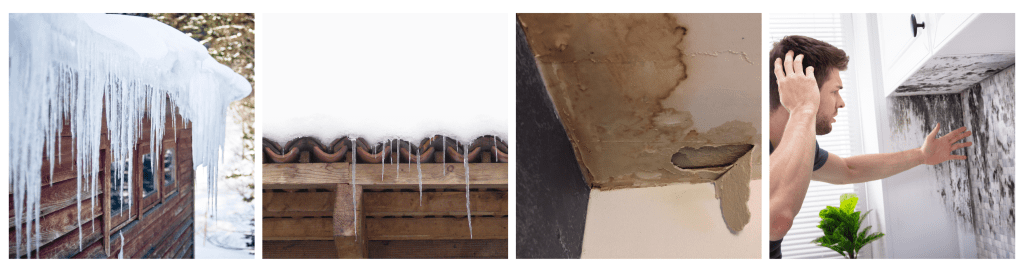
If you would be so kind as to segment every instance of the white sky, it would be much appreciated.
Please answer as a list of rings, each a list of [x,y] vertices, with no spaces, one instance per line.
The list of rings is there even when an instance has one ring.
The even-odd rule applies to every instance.
[[[508,45],[507,16],[503,14],[264,14],[261,18],[264,27],[259,34],[265,52],[257,67],[261,80],[263,136],[282,143],[300,136],[314,136],[326,140],[353,134],[376,142],[390,138],[419,139],[436,134],[453,136],[465,142],[490,133],[506,138],[508,123]]]

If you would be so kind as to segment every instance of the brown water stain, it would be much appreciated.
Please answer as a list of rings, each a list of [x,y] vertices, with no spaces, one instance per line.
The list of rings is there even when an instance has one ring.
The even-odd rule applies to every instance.
[[[694,120],[690,112],[665,107],[663,103],[687,78],[687,69],[694,69],[684,64],[683,41],[688,30],[669,14],[518,14],[519,19],[536,58],[548,91],[570,138],[588,184],[601,190],[635,187],[658,186],[681,182],[698,183],[713,182],[732,170],[745,172],[746,180],[716,186],[729,222],[731,230],[741,229],[750,217],[745,205],[749,192],[749,149],[745,167],[741,169],[734,165],[697,169],[682,169],[672,163],[672,157],[682,148],[756,143],[757,131],[750,122],[732,121],[701,134],[692,129]],[[741,206],[742,212],[733,207]]]

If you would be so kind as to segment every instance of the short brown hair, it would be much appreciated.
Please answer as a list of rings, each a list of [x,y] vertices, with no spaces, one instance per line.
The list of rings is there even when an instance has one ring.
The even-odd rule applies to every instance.
[[[814,74],[819,90],[828,79],[830,72],[833,68],[842,71],[847,69],[849,58],[844,51],[828,43],[815,39],[803,36],[791,35],[783,38],[779,41],[774,43],[772,49],[769,54],[768,69],[770,81],[769,91],[770,89],[770,110],[773,111],[781,107],[777,79],[774,72],[774,61],[779,58],[784,58],[786,53],[791,50],[794,51],[794,57],[803,53],[804,56],[802,63],[805,69],[809,66],[814,66]]]

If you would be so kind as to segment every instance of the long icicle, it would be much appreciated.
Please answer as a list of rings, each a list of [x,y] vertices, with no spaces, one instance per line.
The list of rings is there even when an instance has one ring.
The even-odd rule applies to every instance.
[[[24,197],[23,193],[28,191],[27,187],[28,181],[26,180],[22,180],[20,175],[16,180],[14,192],[15,198],[15,207],[16,211],[15,218],[16,227],[15,225],[16,235],[16,246],[15,253],[19,259],[20,258],[21,248],[22,227],[21,225],[23,215],[21,211],[25,208],[22,203]],[[25,214],[27,217],[27,212]]]
[[[352,147],[351,172],[351,184],[353,212],[353,225],[358,225],[357,201],[356,196],[356,188],[357,190],[355,174],[356,176],[356,153],[355,149],[356,145],[356,141],[352,140]],[[354,227],[353,231],[355,232],[356,237],[358,237],[358,227]]]
[[[124,240],[123,231],[119,231],[120,241],[121,239],[120,246],[120,247],[118,255],[118,259],[123,259],[124,249]]]
[[[463,158],[465,171],[466,198],[467,217],[469,225],[470,235],[471,239],[473,239],[472,220],[471,216],[470,203],[470,188],[469,179],[468,156],[468,152],[469,146],[464,147],[464,154]]]
[[[396,181],[400,174],[400,153],[401,155],[400,148],[400,141],[401,140],[397,139],[393,141],[395,141],[395,145],[396,147],[394,152],[393,153],[392,159],[394,163],[396,166]]]
[[[41,202],[40,198],[41,194],[41,189],[36,189],[38,190],[33,190],[34,195],[35,193],[34,199],[36,199],[34,202],[35,206],[34,209],[35,211],[34,216],[36,231],[35,236],[37,255],[37,259],[40,259],[41,255],[41,236],[40,229],[41,217],[40,219],[41,212],[40,208]]]
[[[442,134],[441,138],[442,142],[442,177],[446,175],[447,172],[446,167],[446,151],[447,153],[446,144],[446,140],[444,136]]]
[[[76,203],[78,214],[81,214],[81,199],[81,178],[76,178]],[[79,231],[78,237],[79,245],[79,252],[81,252],[83,243],[82,236],[83,238],[82,228],[81,215],[76,215],[78,231]],[[81,168],[78,169],[81,170]]]
[[[382,167],[381,174],[381,180],[383,183],[384,179],[384,170],[385,166],[384,162],[385,154],[385,144],[382,143],[380,146],[380,149],[378,153],[381,157],[381,169]]]
[[[419,205],[422,206],[423,185],[422,178],[421,161],[420,161],[422,157],[421,155],[422,147],[421,147],[417,149],[417,165],[419,180]]]

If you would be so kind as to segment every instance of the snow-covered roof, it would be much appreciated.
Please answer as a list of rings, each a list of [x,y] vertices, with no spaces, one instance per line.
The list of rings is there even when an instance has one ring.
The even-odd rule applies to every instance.
[[[151,114],[152,149],[159,150],[164,127],[165,114],[180,113],[183,119],[193,124],[193,166],[205,165],[215,173],[224,139],[224,121],[227,108],[231,102],[247,96],[251,91],[251,86],[246,79],[213,59],[202,45],[176,29],[151,19],[131,16],[96,14],[11,14],[9,39],[10,75],[10,176],[14,193],[18,243],[21,244],[23,216],[35,221],[39,219],[39,196],[43,155],[54,157],[56,136],[63,127],[63,120],[69,120],[74,146],[78,185],[90,187],[92,194],[96,195],[102,120],[106,116],[111,156],[115,161],[127,161],[142,131],[144,115]],[[165,102],[169,97],[173,111],[167,113]],[[211,174],[208,182],[214,183],[218,174]],[[35,236],[37,243],[39,230],[37,225]]]

